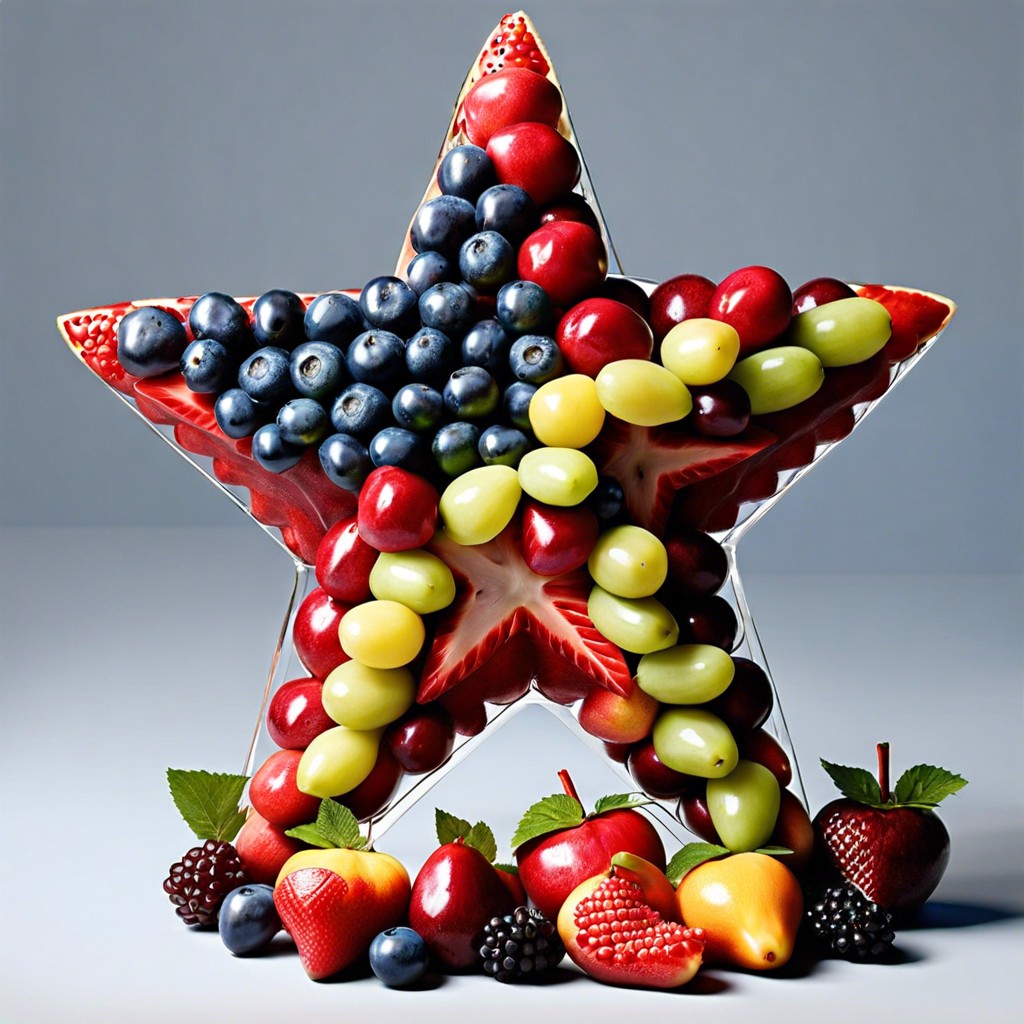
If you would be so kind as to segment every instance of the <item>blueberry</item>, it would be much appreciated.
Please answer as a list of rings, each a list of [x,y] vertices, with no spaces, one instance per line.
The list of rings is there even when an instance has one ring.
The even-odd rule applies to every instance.
[[[344,351],[354,338],[366,330],[367,326],[358,303],[351,297],[340,292],[327,292],[314,298],[307,309],[304,318],[305,336],[311,341],[320,341],[332,344]]]
[[[257,350],[244,361],[239,369],[238,380],[239,386],[254,400],[270,405],[279,405],[293,397],[293,387],[289,370],[290,357],[288,352],[283,349],[274,347],[265,347]]]
[[[525,434],[518,429],[496,425],[485,429],[479,439],[478,452],[486,465],[502,465],[516,468],[530,446],[529,441]]]
[[[158,307],[142,307],[126,314],[119,323],[117,331],[117,358],[126,371],[136,377],[151,377],[179,368],[179,364],[188,342],[184,325],[170,313]]]
[[[399,427],[386,427],[375,435],[368,446],[369,454],[374,466],[396,466],[421,475],[427,475],[430,467],[430,448],[427,441],[420,435]]]
[[[297,464],[301,459],[304,449],[300,446],[294,445],[284,440],[276,423],[261,426],[252,437],[252,455],[263,468],[275,473],[281,473]]]
[[[463,280],[474,288],[484,292],[495,292],[503,285],[515,279],[517,271],[516,254],[511,244],[501,235],[493,231],[486,231],[475,234],[464,243],[460,250],[459,265]]]
[[[408,285],[417,295],[421,295],[431,286],[443,281],[456,282],[459,276],[456,266],[439,252],[428,251],[419,254],[410,261],[407,268]]]
[[[501,184],[489,188],[481,194],[476,203],[475,220],[479,231],[496,231],[517,246],[540,225],[537,207],[531,196],[520,187],[509,184]]]
[[[462,243],[476,230],[474,205],[461,197],[442,195],[426,202],[420,207],[414,217],[410,232],[412,246],[417,253],[435,251],[450,259],[456,259]]]
[[[392,402],[392,410],[395,421],[401,426],[419,432],[435,429],[443,416],[445,409],[444,401],[440,392],[425,384],[416,383],[406,385],[398,390]]]
[[[330,343],[316,341],[302,343],[290,355],[290,376],[295,390],[302,396],[320,401],[337,394],[348,380],[345,358],[340,348]]]
[[[510,423],[521,430],[529,432],[532,430],[529,418],[529,407],[533,396],[537,390],[537,386],[521,381],[517,381],[506,388],[503,397],[503,408],[504,418]]]
[[[302,398],[292,399],[280,408],[276,420],[282,440],[292,445],[307,446],[319,443],[329,432],[331,425],[326,411],[320,403],[310,398]]]
[[[258,952],[265,948],[282,927],[273,899],[273,887],[265,884],[247,884],[232,891],[224,898],[218,913],[218,930],[223,943],[231,953],[237,956],[243,956]]]
[[[464,336],[461,347],[463,364],[483,367],[495,377],[507,376],[509,365],[509,356],[512,340],[509,335],[497,320],[490,319],[477,322]]]
[[[232,388],[223,392],[215,401],[214,412],[218,426],[228,436],[236,439],[251,436],[268,418],[266,409],[258,405],[246,392],[239,388]]]
[[[432,453],[437,464],[444,473],[451,477],[455,477],[483,464],[478,449],[480,430],[475,424],[459,421],[444,426],[436,434],[432,443]]]
[[[188,322],[195,339],[214,339],[241,359],[256,347],[250,323],[249,315],[243,307],[231,297],[223,293],[209,292],[196,299],[189,312]]]
[[[443,194],[457,196],[475,204],[482,192],[496,183],[496,173],[493,163],[484,149],[474,145],[466,144],[451,149],[444,157],[438,169],[437,176],[438,187]]]
[[[611,519],[618,515],[624,502],[624,494],[622,486],[617,479],[609,476],[601,475],[598,480],[598,484],[588,497],[586,503],[599,519]]]
[[[474,299],[467,290],[455,283],[442,282],[428,289],[419,299],[419,314],[423,326],[438,330],[454,338],[461,337],[473,319],[475,308]]]
[[[564,362],[561,351],[553,338],[541,335],[523,335],[513,343],[509,358],[509,364],[513,375],[522,381],[539,385],[562,375],[564,371]]]
[[[198,339],[191,342],[183,353],[179,365],[187,387],[192,391],[198,393],[220,393],[234,384],[237,377],[238,365],[237,361],[221,343],[212,339]]]
[[[369,950],[369,960],[371,968],[379,980],[389,987],[402,987],[414,984],[423,978],[429,966],[429,952],[423,938],[411,928],[400,926],[387,929],[374,937]]]
[[[362,383],[355,383],[345,388],[335,401],[331,411],[331,420],[335,429],[342,434],[351,434],[366,441],[380,430],[391,423],[391,403],[385,394],[375,387]]]
[[[423,328],[410,338],[405,350],[406,365],[410,375],[414,381],[440,386],[446,382],[451,372],[460,365],[458,349],[454,342],[444,333],[430,328]]]
[[[492,415],[497,407],[499,399],[499,389],[493,377],[483,367],[469,366],[458,369],[451,375],[443,393],[445,403],[449,410],[461,419],[478,419]]]
[[[550,301],[545,291],[535,283],[521,280],[508,283],[500,289],[497,296],[495,314],[498,320],[510,331],[515,334],[526,334],[543,333],[551,324],[553,313]]]
[[[305,310],[302,301],[295,293],[281,289],[274,289],[263,294],[256,301],[253,308],[253,334],[258,345],[279,347],[290,351],[305,340],[304,321]]]
[[[418,295],[405,282],[396,277],[381,276],[372,280],[363,287],[359,302],[360,308],[368,323],[373,327],[392,332],[405,339],[419,328]]]
[[[319,447],[319,459],[325,475],[337,486],[354,493],[358,493],[373,466],[367,450],[357,438],[345,433],[336,433],[327,438]]]
[[[359,335],[351,344],[346,355],[348,371],[355,381],[371,384],[383,390],[388,389],[406,375],[405,345],[397,335],[385,330],[371,330]]]

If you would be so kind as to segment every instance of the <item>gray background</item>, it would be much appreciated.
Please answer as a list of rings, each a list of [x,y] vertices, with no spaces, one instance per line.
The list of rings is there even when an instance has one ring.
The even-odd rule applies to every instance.
[[[797,489],[743,546],[746,567],[766,571],[1020,571],[1022,564],[1021,284],[1022,280],[1022,6],[1014,2],[716,2],[534,2],[530,8],[555,60],[625,270],[657,279],[692,270],[718,279],[739,265],[767,262],[796,284],[818,274],[914,285],[949,295],[961,304],[954,327],[851,445]],[[248,295],[279,286],[312,291],[355,285],[391,269],[405,226],[425,183],[464,69],[502,9],[477,2],[203,2],[6,0],[0,7],[3,267],[0,276],[0,522],[9,525],[222,525],[235,523],[231,508],[185,465],[154,445],[64,351],[52,324],[56,313],[129,298],[219,290]]]

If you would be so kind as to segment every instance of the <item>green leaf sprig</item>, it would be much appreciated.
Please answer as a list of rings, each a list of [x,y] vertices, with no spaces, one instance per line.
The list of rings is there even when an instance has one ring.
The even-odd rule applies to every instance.
[[[185,770],[168,768],[166,775],[171,797],[186,823],[198,839],[230,842],[234,840],[246,819],[246,812],[240,808],[241,797],[249,777],[242,775],[215,773],[199,770]]]

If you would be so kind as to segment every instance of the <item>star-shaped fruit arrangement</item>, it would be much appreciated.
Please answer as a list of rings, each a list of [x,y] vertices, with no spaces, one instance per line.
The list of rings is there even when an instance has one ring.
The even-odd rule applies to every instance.
[[[378,834],[430,787],[415,784],[483,739],[497,716],[535,702],[552,708],[610,756],[629,782],[736,853],[780,844],[799,854],[810,831],[776,699],[735,572],[733,551],[741,533],[874,406],[951,320],[953,303],[920,291],[818,278],[794,290],[769,267],[747,265],[717,283],[690,271],[657,283],[608,274],[618,264],[549,55],[524,13],[503,17],[466,78],[424,197],[413,216],[393,275],[373,276],[363,287],[315,295],[279,289],[240,299],[212,291],[197,297],[126,302],[60,316],[59,330],[84,364],[283,544],[296,562],[296,599],[260,712],[275,749],[249,783],[252,812],[237,841],[249,879],[268,883],[303,840],[285,833],[309,820],[322,799],[339,801]]]

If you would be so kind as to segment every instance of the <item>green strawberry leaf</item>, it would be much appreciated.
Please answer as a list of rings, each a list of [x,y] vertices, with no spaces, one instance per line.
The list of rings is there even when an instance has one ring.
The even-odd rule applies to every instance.
[[[666,869],[666,876],[673,885],[678,885],[682,878],[691,870],[708,860],[729,854],[729,850],[725,847],[703,842],[693,842],[685,845],[671,858]]]
[[[519,875],[519,870],[517,865],[513,863],[494,863],[494,867],[498,870],[514,875]]]
[[[897,781],[893,795],[896,805],[924,808],[936,807],[944,798],[957,792],[969,783],[959,775],[952,773],[942,768],[925,764],[920,764],[907,769]]]
[[[248,780],[247,776],[168,768],[167,779],[173,801],[188,826],[199,839],[229,842],[234,840],[246,819],[246,812],[240,809],[242,793]]]
[[[523,815],[519,822],[511,843],[513,851],[527,841],[552,832],[578,827],[584,820],[584,811],[579,801],[563,793],[545,797],[533,804]]]
[[[497,845],[493,832],[489,826],[481,821],[474,824],[465,838],[466,845],[478,850],[489,862],[493,863],[497,855]]]
[[[437,807],[435,813],[436,834],[440,845],[445,845],[454,841],[459,838],[465,839],[470,833],[472,826],[467,820],[459,818]]]
[[[883,805],[881,790],[878,782],[870,772],[863,768],[842,766],[821,759],[820,763],[837,787],[847,798],[869,806],[878,807]]]
[[[613,794],[597,799],[592,817],[614,810],[635,808],[651,804],[652,800],[639,793],[628,793],[624,794]]]
[[[354,815],[347,807],[331,799],[322,799],[315,823],[301,825],[286,831],[286,835],[317,847],[329,849],[335,848],[359,850],[366,846],[366,839],[360,832],[358,822]]]

